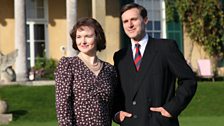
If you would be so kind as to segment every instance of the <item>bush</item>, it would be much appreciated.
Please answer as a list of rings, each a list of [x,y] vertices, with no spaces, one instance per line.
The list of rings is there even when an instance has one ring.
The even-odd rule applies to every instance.
[[[57,61],[51,58],[49,59],[45,57],[43,58],[37,58],[35,64],[35,65],[31,70],[31,72],[33,72],[35,76],[35,79],[38,80],[53,80],[54,78],[54,72],[57,66]]]
[[[224,8],[224,4],[223,0],[165,0],[166,2],[166,8],[167,16],[169,21],[181,21],[186,29],[186,31],[191,39],[192,40],[200,45],[202,45],[207,52],[212,56],[217,57],[224,58]]]

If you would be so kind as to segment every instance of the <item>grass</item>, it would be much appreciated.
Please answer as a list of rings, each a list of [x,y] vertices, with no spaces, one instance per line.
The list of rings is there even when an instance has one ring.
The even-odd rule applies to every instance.
[[[223,126],[223,124],[224,116],[204,116],[206,117],[202,116],[192,116],[190,117],[180,117],[180,126]]]
[[[7,126],[56,126],[57,124],[56,120],[55,105],[55,92],[54,86],[5,86],[0,88],[0,95],[2,99],[6,101],[9,105],[9,113],[13,113],[13,121]],[[200,82],[198,88],[197,92],[193,100],[190,104],[180,116],[180,122],[181,126],[219,126],[223,125],[224,115],[224,107],[221,105],[224,105],[224,82]],[[119,125],[113,124],[113,126],[117,126]]]
[[[188,107],[182,114],[184,117],[187,116],[224,116],[224,107],[220,105],[224,105],[224,82],[220,82],[222,81],[218,82],[203,82],[199,83],[198,88],[196,94],[193,99],[193,100]]]
[[[9,125],[1,125],[4,126],[57,126],[58,125],[56,121],[57,120],[53,120],[53,121],[39,122],[28,121],[24,121],[14,122],[15,121],[11,122],[10,123]]]
[[[223,125],[224,115],[224,106],[223,108],[224,102],[224,82],[222,81],[218,82],[200,82],[198,86],[197,92],[189,106],[184,110],[180,116],[180,122],[181,126],[221,126]]]
[[[0,90],[0,96],[1,96],[3,100],[7,101],[8,105],[9,105],[9,109],[8,111],[13,114],[13,119],[12,126],[16,125],[19,126],[18,124],[21,124],[21,126],[25,126],[23,123],[27,123],[32,122],[32,126],[34,126],[36,121],[37,122],[43,123],[50,122],[55,122],[56,118],[55,108],[55,104],[54,87],[52,86],[37,86],[39,87],[31,86],[9,86],[5,87],[1,87]]]

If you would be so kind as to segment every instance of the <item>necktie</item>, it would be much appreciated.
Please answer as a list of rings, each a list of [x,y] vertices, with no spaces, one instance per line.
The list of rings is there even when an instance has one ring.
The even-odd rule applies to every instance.
[[[136,68],[137,72],[139,70],[140,66],[140,65],[142,58],[139,48],[140,48],[140,44],[135,44],[135,50],[136,50],[135,54],[134,61]]]

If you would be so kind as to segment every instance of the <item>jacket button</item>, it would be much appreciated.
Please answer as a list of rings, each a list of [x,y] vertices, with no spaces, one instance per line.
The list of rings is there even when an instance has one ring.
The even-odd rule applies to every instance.
[[[136,120],[137,116],[138,115],[133,115],[133,119],[134,117]]]
[[[133,101],[132,104],[135,105],[136,105],[136,101]]]

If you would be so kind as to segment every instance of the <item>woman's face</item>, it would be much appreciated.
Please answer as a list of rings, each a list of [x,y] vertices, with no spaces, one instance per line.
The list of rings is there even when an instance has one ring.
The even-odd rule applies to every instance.
[[[79,51],[88,55],[96,55],[97,47],[96,48],[95,35],[95,30],[91,27],[85,26],[81,26],[81,27],[77,29],[76,34],[76,43],[79,50]]]

